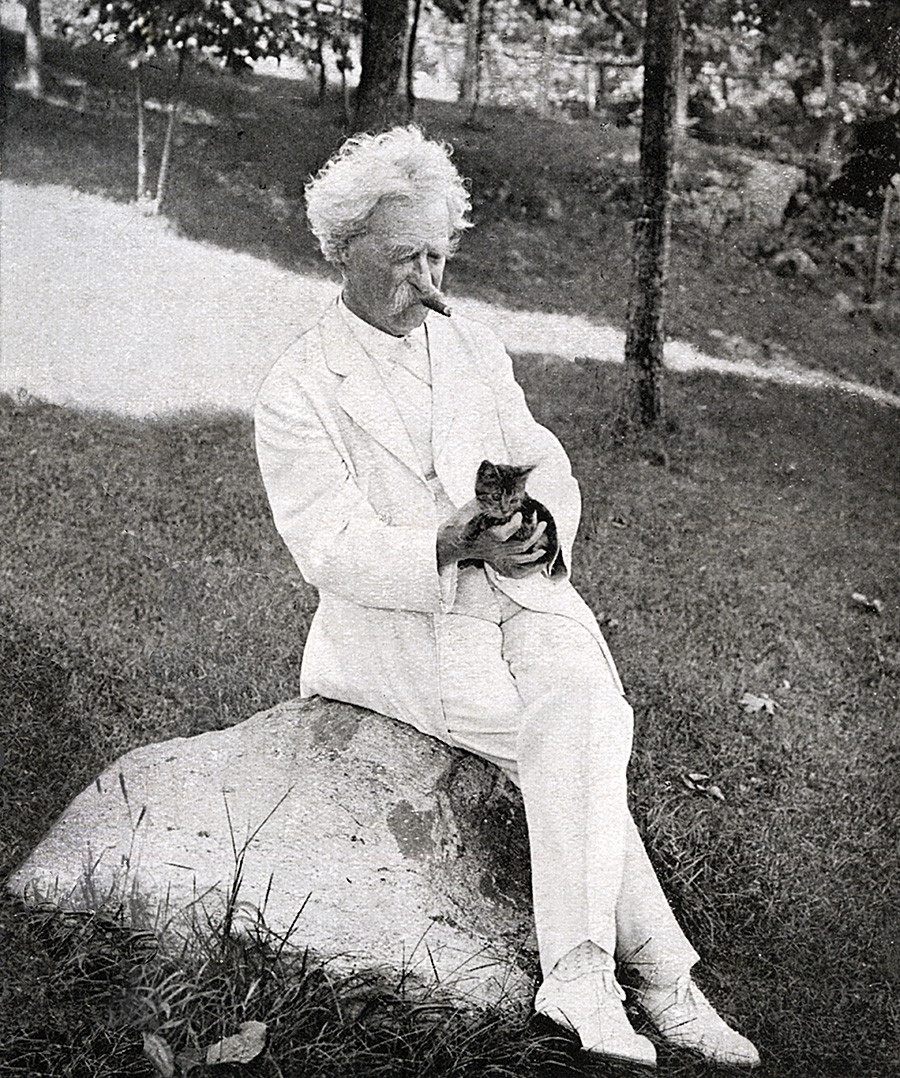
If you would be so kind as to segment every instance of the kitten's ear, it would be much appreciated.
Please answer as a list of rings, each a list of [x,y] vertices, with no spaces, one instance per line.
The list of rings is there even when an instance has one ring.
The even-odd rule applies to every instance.
[[[536,468],[537,464],[531,464],[527,465],[523,465],[517,466],[517,472],[522,478],[526,477]]]
[[[483,460],[480,465],[476,477],[476,482],[477,482],[496,477],[496,469],[494,464],[488,460]]]

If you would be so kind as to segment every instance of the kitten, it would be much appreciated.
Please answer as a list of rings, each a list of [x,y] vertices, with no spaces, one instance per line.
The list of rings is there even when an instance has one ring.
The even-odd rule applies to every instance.
[[[475,482],[475,493],[480,511],[467,525],[462,537],[469,543],[488,528],[507,523],[517,512],[522,514],[522,524],[510,538],[517,541],[527,539],[542,520],[547,526],[534,549],[542,549],[543,555],[537,564],[553,561],[559,549],[554,518],[549,510],[525,491],[526,479],[535,466],[524,466],[497,464],[484,460],[479,467]],[[481,564],[470,559],[466,564]]]

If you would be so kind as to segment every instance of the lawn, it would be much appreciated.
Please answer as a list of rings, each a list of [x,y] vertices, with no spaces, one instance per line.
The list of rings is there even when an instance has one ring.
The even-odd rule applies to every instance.
[[[521,359],[519,372],[537,415],[561,434],[582,484],[586,507],[574,570],[576,582],[604,624],[638,714],[637,746],[631,772],[634,807],[667,891],[704,956],[706,983],[757,1040],[778,1076],[893,1075],[898,1015],[897,785],[900,654],[895,410],[838,396],[698,375],[672,380],[669,408],[678,428],[648,441],[619,442],[610,434],[618,371]],[[6,765],[0,805],[0,839],[7,868],[23,855],[69,798],[103,766],[131,745],[230,724],[297,692],[300,652],[315,596],[295,572],[271,524],[252,453],[250,424],[244,418],[201,416],[142,423],[5,399],[2,412],[2,598]],[[22,1010],[16,945],[4,951],[6,983],[0,1050],[21,1053],[60,1002],[47,987],[40,1006]],[[127,989],[135,974],[108,963],[122,981],[116,1051],[140,1055],[140,1031],[153,1027],[154,1011],[128,1010]],[[5,904],[12,939],[59,957],[63,950]],[[724,801],[688,790],[683,774],[703,771],[723,790]],[[749,712],[739,703],[745,692],[772,698],[774,709]],[[882,601],[881,614],[852,599],[854,591]]]
[[[585,505],[573,576],[606,631],[637,714],[637,737],[631,772],[632,804],[662,882],[704,961],[703,984],[763,1052],[765,1073],[784,1078],[895,1078],[900,1038],[900,798],[900,635],[898,410],[827,391],[805,391],[715,375],[669,376],[667,428],[650,437],[623,439],[614,434],[620,371],[524,356],[516,366],[536,415],[560,434],[582,486]],[[105,764],[137,744],[229,725],[297,693],[303,640],[316,597],[295,571],[272,526],[256,467],[247,417],[199,413],[139,422],[2,397],[0,411],[0,674],[3,690],[0,873],[16,865],[71,797]],[[0,901],[0,1060],[12,1075],[97,1078],[155,1073],[143,1052],[143,1034],[164,1031],[189,1071],[193,1050],[252,1019],[271,1027],[267,1052],[234,1074],[304,1078],[383,1075],[543,1078],[561,1073],[618,1074],[622,1068],[590,1063],[535,1023],[489,1015],[475,1019],[406,1005],[390,984],[361,995],[361,983],[329,981],[297,952],[275,954],[267,941],[212,940],[195,959],[165,955],[109,917],[67,918],[21,909],[6,895]],[[490,114],[484,130],[466,129],[449,106],[425,107],[429,129],[454,137],[463,170],[474,174],[480,224],[453,267],[453,289],[525,307],[576,311],[622,323],[625,215],[572,178],[604,148],[609,172],[633,170],[631,133],[537,121],[518,160],[510,114]],[[170,212],[184,234],[310,270],[316,259],[294,203],[304,177],[340,139],[340,130],[285,80],[247,80],[223,94],[198,77]],[[708,328],[782,342],[804,363],[895,389],[896,343],[866,315],[850,324],[829,310],[824,280],[788,287],[727,245],[681,234],[672,332],[706,346]],[[17,183],[55,182],[125,200],[130,189],[130,138],[121,71],[94,64],[77,69],[85,85],[59,84],[82,108],[11,99],[4,175]],[[508,171],[520,198],[544,181],[550,159],[569,214],[560,221],[498,201],[495,184]],[[700,1078],[708,1068],[662,1052],[663,1072]],[[706,773],[724,801],[685,784],[688,772]]]

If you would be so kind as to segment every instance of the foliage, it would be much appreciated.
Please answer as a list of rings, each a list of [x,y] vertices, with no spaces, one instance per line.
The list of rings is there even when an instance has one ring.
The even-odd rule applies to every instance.
[[[151,57],[167,49],[218,59],[225,66],[233,70],[246,69],[255,60],[286,55],[296,50],[306,39],[311,7],[309,1],[277,3],[272,0],[92,0],[80,11],[80,20],[94,39],[104,44],[121,48],[134,57]]]
[[[896,56],[892,55],[892,38],[900,26],[900,18],[895,0],[751,0],[747,7],[766,34],[790,35],[798,42],[825,25],[830,26],[848,47],[856,47],[881,64],[884,73],[896,77]]]
[[[346,21],[342,12],[332,5],[321,5],[312,0],[177,0],[88,0],[75,23],[64,24],[63,29],[76,39],[86,34],[103,45],[123,51],[130,59],[134,71],[137,102],[137,200],[151,213],[159,214],[166,191],[175,127],[182,100],[186,58],[214,59],[233,72],[251,70],[253,61],[304,51],[308,55],[320,55],[322,38],[330,33],[346,64]],[[168,122],[159,165],[155,196],[151,198],[147,189],[147,146],[142,65],[150,58],[169,51],[179,56],[174,86],[170,93]]]
[[[839,174],[827,187],[828,199],[864,210],[871,215],[877,214],[881,207],[885,189],[900,171],[900,111],[887,115],[867,117],[859,120],[852,126],[852,142]]]
[[[311,14],[308,24],[310,32],[318,42],[328,42],[335,57],[338,71],[345,74],[354,68],[351,53],[354,39],[361,34],[363,26],[361,11],[354,7],[349,9],[343,1],[336,5],[327,3],[321,4],[316,0],[311,0]]]

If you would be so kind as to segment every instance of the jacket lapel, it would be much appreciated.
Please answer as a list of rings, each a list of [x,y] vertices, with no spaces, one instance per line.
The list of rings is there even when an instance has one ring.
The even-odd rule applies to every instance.
[[[458,508],[474,497],[474,483],[479,464],[485,458],[505,462],[507,455],[493,392],[477,365],[477,357],[470,354],[464,338],[447,320],[430,319],[428,323],[429,342],[432,361],[433,395],[433,443],[435,470],[448,497]]]
[[[337,402],[362,429],[424,481],[422,466],[398,409],[367,352],[355,338],[335,305],[325,316],[319,326],[326,363],[332,372],[344,378],[337,392]]]

